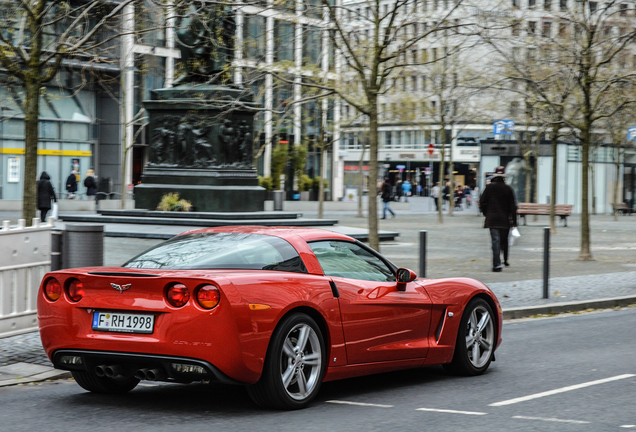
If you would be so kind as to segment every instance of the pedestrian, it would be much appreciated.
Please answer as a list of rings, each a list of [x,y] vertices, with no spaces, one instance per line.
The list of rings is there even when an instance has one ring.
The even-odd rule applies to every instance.
[[[502,166],[497,167],[489,185],[484,190],[480,198],[479,204],[481,212],[484,214],[485,218],[484,228],[488,228],[490,231],[493,255],[493,263],[492,268],[493,272],[502,272],[501,253],[503,251],[504,265],[509,267],[508,256],[508,237],[511,227],[517,227],[517,209],[515,197],[513,189],[505,183],[504,179],[505,175],[505,168]]]
[[[408,198],[411,194],[412,186],[410,183],[408,177],[402,184],[402,191],[405,198],[405,202],[408,202]]]
[[[403,196],[402,181],[400,180],[398,180],[395,187],[396,197],[395,201],[400,202],[401,200],[402,194]]]
[[[447,182],[442,191],[443,203],[445,205],[450,205],[449,203],[451,190],[451,186],[450,182]]]
[[[87,169],[86,177],[84,181],[84,185],[87,189],[86,195],[90,197],[91,196],[95,196],[97,191],[97,186],[95,178],[95,174],[93,169],[89,169],[88,171]]]
[[[466,206],[469,207],[471,206],[472,198],[471,194],[471,190],[469,186],[467,185],[464,186],[463,192],[466,202]]]
[[[74,199],[75,197],[75,193],[77,190],[77,179],[76,177],[77,171],[73,170],[72,169],[71,173],[67,179],[66,182],[67,199]]]
[[[431,190],[431,197],[433,198],[435,205],[436,211],[439,211],[439,205],[438,201],[440,194],[440,189],[439,182],[436,182],[435,185]]]
[[[461,187],[461,185],[457,185],[454,195],[454,203],[455,209],[459,210],[463,210],[461,205],[463,200],[463,190]]]
[[[386,215],[387,209],[391,214],[394,219],[395,217],[395,212],[390,208],[389,203],[393,200],[392,191],[393,189],[388,180],[388,178],[385,178],[381,188],[381,196],[383,203],[383,215],[382,219],[386,219]]]
[[[51,208],[51,199],[57,204],[57,201],[54,189],[50,181],[50,176],[44,170],[41,174],[40,179],[37,183],[37,198],[38,208],[40,211],[40,217],[41,221],[45,221],[47,213]]]
[[[421,184],[417,183],[416,184],[416,194],[417,196],[421,196],[422,194],[422,188]]]

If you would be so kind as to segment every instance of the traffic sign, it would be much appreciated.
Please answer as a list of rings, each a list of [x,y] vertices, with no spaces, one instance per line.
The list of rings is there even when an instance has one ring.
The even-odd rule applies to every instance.
[[[493,124],[494,128],[493,133],[496,135],[513,135],[514,129],[514,120],[494,120]]]
[[[435,147],[433,143],[430,143],[428,146],[428,151],[429,155],[433,156],[434,150]]]
[[[402,170],[406,168],[406,166],[404,165],[396,165],[396,167],[398,170]]]
[[[636,127],[630,127],[628,130],[627,136],[627,140],[630,141],[636,141]]]

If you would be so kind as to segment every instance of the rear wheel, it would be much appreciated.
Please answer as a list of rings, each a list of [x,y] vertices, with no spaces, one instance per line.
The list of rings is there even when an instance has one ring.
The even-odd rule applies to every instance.
[[[318,392],[322,381],[325,364],[325,346],[322,334],[316,322],[310,317],[302,313],[295,313],[284,319],[275,331],[271,341],[261,378],[258,382],[252,386],[248,387],[248,393],[255,403],[262,406],[284,409],[298,409],[303,408],[311,402]]]
[[[493,358],[496,339],[494,319],[494,315],[490,306],[486,301],[480,298],[474,298],[467,306],[461,320],[457,338],[455,350],[452,362],[443,366],[451,373],[470,376],[479,375],[487,370]]]
[[[139,382],[139,380],[135,378],[125,378],[120,380],[106,377],[99,377],[94,372],[88,371],[71,371],[72,375],[78,385],[90,392],[106,394],[120,394],[129,392],[136,387]]]

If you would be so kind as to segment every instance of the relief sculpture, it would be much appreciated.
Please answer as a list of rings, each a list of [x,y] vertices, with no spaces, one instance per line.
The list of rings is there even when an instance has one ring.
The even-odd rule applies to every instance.
[[[154,127],[151,131],[149,166],[161,167],[224,168],[252,168],[252,138],[251,127],[244,119],[239,122],[226,119],[221,123],[214,123],[202,116],[188,116],[164,115],[156,118],[153,123]]]

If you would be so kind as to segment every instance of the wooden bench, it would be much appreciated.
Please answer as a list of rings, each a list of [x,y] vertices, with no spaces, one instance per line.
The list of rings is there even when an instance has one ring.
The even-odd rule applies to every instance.
[[[550,204],[526,203],[519,203],[517,213],[519,216],[523,217],[524,225],[526,225],[526,215],[550,215]],[[555,215],[560,217],[564,224],[564,226],[567,226],[567,217],[571,215],[572,211],[573,205],[561,204],[555,204]]]
[[[623,214],[626,214],[631,215],[632,211],[632,209],[628,207],[629,206],[625,203],[612,203],[612,206],[615,212],[619,212]]]

